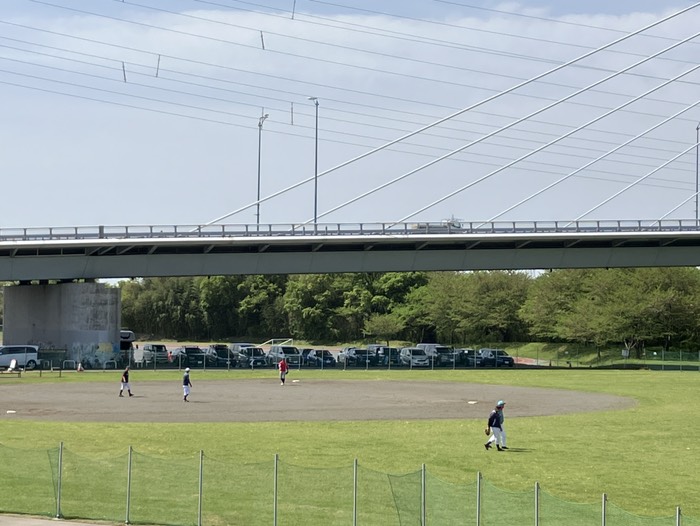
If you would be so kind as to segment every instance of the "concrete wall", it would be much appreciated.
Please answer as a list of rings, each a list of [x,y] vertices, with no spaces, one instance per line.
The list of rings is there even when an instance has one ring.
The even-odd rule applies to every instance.
[[[3,344],[35,344],[44,349],[65,349],[64,359],[77,360],[86,360],[97,366],[117,356],[119,351],[121,302],[120,290],[101,283],[66,283],[62,284],[8,286],[4,288],[4,323]]]

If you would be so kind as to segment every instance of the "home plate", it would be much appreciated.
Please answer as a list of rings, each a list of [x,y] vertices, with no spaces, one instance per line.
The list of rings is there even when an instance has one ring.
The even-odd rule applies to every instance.
[[[17,412],[14,410],[7,410],[6,413],[9,414],[14,414]]]
[[[301,380],[292,380],[293,383],[297,383]]]
[[[471,400],[466,403],[473,405],[479,403],[476,401]]]

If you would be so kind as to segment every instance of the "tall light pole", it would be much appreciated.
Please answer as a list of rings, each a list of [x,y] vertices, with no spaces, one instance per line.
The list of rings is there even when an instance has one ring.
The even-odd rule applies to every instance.
[[[700,123],[697,124],[696,131],[696,143],[695,147],[696,151],[696,169],[695,206],[695,210],[696,228],[698,228],[698,203],[699,183],[699,179],[700,153],[699,149],[700,139]]]
[[[256,224],[259,229],[260,223],[260,209],[261,187],[261,148],[262,130],[264,121],[269,117],[269,114],[264,114],[259,118],[258,129],[259,127],[258,148],[257,180],[257,193],[256,216]]]
[[[314,178],[314,231],[317,231],[318,208],[318,159],[318,126],[319,104],[318,97],[309,97],[308,100],[314,101],[315,107],[315,137]]]

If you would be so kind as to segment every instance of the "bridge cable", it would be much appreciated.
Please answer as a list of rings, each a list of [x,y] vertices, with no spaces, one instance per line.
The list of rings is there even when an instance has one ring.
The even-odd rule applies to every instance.
[[[409,133],[353,158],[271,194],[217,218],[204,225],[210,225],[253,207],[259,203],[265,202],[289,191],[326,175],[385,149],[404,140],[441,124],[462,114],[481,106],[502,96],[511,93],[544,77],[591,56],[648,30],[700,6],[700,1],[692,5],[645,26],[575,58],[489,97]],[[332,210],[320,215],[328,215]]]
[[[605,82],[624,73],[628,70],[634,68],[651,60],[664,53],[682,45],[700,35],[699,32],[653,54],[645,58],[587,86],[555,102],[516,120],[507,125],[489,133],[470,143],[402,175],[331,209],[318,215],[322,217],[408,177],[424,169],[489,138],[551,108],[587,91],[592,87]],[[450,193],[401,219],[397,223],[404,222],[414,216],[452,197],[494,175],[533,155],[581,130],[670,83],[694,70],[700,66],[695,67],[629,101],[576,128],[517,159],[508,163],[500,168]],[[313,220],[309,220],[302,224],[306,224]]]
[[[553,182],[515,204],[493,216],[485,222],[489,223],[492,222],[506,213],[518,207],[562,182],[572,177],[596,163],[651,132],[674,119],[684,113],[700,105],[700,100],[699,100],[661,121],[653,126],[595,159],[589,162],[563,177]]]
[[[567,224],[564,228],[569,226],[612,200],[644,180],[689,152],[696,148],[700,145],[700,141],[692,145],[681,152],[661,165],[637,180],[631,183],[627,186],[601,202]]]

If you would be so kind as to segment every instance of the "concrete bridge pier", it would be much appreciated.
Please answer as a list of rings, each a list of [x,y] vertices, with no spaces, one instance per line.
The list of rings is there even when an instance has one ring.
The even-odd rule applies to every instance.
[[[34,344],[47,351],[39,355],[52,360],[54,366],[63,365],[63,361],[82,362],[92,368],[102,368],[106,365],[117,366],[111,362],[118,358],[120,345],[121,303],[120,290],[102,283],[88,282],[87,283],[25,284],[4,287],[4,313],[3,344]]]

